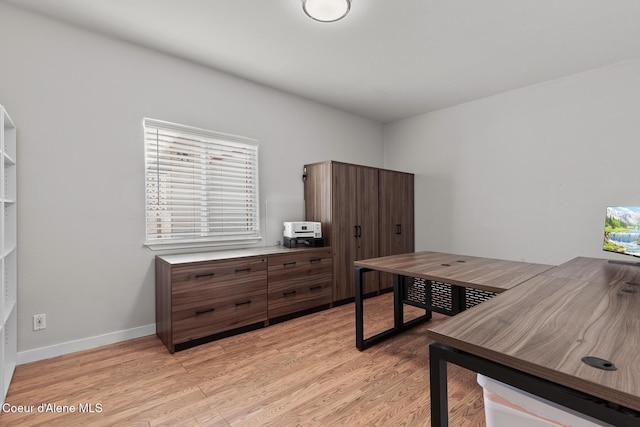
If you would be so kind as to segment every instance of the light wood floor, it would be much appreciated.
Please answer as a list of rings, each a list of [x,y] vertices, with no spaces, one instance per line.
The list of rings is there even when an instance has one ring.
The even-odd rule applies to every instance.
[[[424,332],[428,325],[422,325],[362,352],[355,349],[354,304],[348,304],[255,331],[205,344],[171,355],[155,336],[150,336],[24,365],[18,366],[6,400],[11,405],[34,405],[34,413],[0,413],[0,426],[159,426],[430,426],[429,409],[428,342]],[[485,426],[481,389],[472,372],[449,365],[450,426]],[[365,301],[365,337],[391,326],[392,321],[391,294],[385,294]],[[75,409],[75,413],[37,413],[40,403],[63,405]],[[78,413],[79,405],[89,405],[101,405],[101,412]],[[407,307],[408,317],[417,315],[413,308]],[[434,322],[441,321],[445,316],[434,315]]]

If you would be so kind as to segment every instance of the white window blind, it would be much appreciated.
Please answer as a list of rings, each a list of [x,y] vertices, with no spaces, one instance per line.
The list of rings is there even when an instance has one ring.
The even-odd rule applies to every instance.
[[[258,154],[258,142],[252,139],[144,118],[146,178],[146,244],[152,246],[156,244],[227,243],[259,239]]]

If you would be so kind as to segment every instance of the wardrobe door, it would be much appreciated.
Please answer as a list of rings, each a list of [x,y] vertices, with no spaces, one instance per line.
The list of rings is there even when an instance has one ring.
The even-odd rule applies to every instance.
[[[414,252],[414,175],[406,173],[384,170],[379,170],[379,210],[380,214],[379,221],[380,232],[379,245],[379,256],[386,256],[410,252]],[[392,274],[380,273],[380,290],[393,287]]]
[[[354,297],[354,272],[353,262],[356,258],[356,241],[358,233],[357,220],[357,205],[356,201],[357,191],[357,168],[352,165],[337,163],[332,163],[332,231],[331,244],[334,251],[334,285],[333,294],[334,302]]]
[[[404,196],[403,197],[401,220],[402,228],[401,232],[402,238],[402,253],[415,252],[415,230],[414,207],[414,182],[415,178],[413,174],[403,173],[403,182],[402,187]]]
[[[358,229],[356,241],[356,260],[374,258],[379,256],[379,233],[378,184],[378,169],[367,167],[357,167],[356,221]],[[379,290],[379,273],[375,272],[370,272],[364,275],[364,294],[376,292]],[[355,280],[352,273],[351,281]]]
[[[304,184],[305,212],[305,221],[311,221],[320,222],[325,246],[332,246],[332,216],[331,205],[332,201],[331,188],[332,165],[331,162],[321,162],[323,163],[309,164],[304,166],[303,180]]]

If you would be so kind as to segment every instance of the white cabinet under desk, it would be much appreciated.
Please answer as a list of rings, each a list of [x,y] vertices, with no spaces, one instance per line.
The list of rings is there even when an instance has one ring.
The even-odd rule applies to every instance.
[[[155,265],[156,279],[156,333],[171,353],[186,348],[226,336],[267,326],[271,322],[286,320],[317,309],[330,308],[332,301],[332,251],[329,247],[292,249],[279,246],[270,247],[160,256],[156,256]]]

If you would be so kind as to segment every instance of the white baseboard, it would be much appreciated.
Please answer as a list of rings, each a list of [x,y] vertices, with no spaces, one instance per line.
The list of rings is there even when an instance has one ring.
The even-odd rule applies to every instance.
[[[46,359],[62,355],[128,340],[154,334],[156,333],[156,325],[152,324],[139,327],[92,337],[39,348],[20,352],[17,353],[17,364],[19,365]]]

